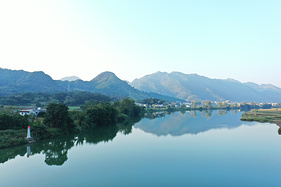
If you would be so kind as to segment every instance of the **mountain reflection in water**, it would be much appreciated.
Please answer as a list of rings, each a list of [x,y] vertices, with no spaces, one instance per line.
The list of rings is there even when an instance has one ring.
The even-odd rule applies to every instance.
[[[238,110],[229,110],[231,111],[223,110],[207,110],[197,111],[186,111],[173,113],[159,112],[154,113],[146,114],[146,119],[142,120],[133,127],[138,128],[146,132],[154,134],[158,136],[169,135],[175,136],[179,136],[185,134],[196,134],[207,131],[213,129],[226,128],[230,129],[235,128],[247,123],[240,121],[241,116],[241,112]]]

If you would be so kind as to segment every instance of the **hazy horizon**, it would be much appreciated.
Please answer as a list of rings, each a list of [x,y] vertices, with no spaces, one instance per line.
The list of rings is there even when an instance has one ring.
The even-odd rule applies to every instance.
[[[93,1],[31,0],[0,1],[0,14],[1,28],[0,32],[1,68],[29,71],[42,71],[49,75],[56,80],[69,76],[75,76],[87,81],[105,71],[110,71],[116,74],[119,78],[130,82],[137,78],[160,71],[169,73],[175,71],[190,74],[194,73],[214,79],[233,79],[243,82],[253,82],[259,84],[272,84],[281,88],[281,81],[279,77],[281,66],[281,35],[281,13],[279,9],[281,2],[276,0],[266,1],[228,1],[218,0],[180,1],[165,1],[155,0],[130,1],[122,0],[118,1],[102,0]]]

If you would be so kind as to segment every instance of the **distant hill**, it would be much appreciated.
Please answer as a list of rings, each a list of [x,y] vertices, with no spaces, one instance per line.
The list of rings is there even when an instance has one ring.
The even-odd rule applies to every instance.
[[[240,102],[244,101],[267,102],[281,102],[281,89],[272,85],[258,85],[254,83],[242,83],[238,81],[231,79],[221,80],[223,79],[212,79],[202,76],[195,74],[185,74],[178,72],[167,73],[165,72],[158,72],[153,74],[147,75],[139,79],[136,79],[130,84],[137,89],[148,92],[154,92],[160,94],[167,95],[172,97],[176,97],[187,101],[196,100],[204,100],[219,101],[228,100]]]
[[[58,82],[59,85],[68,91],[84,91],[95,92],[99,93],[116,97],[128,97],[132,98],[136,100],[141,100],[146,98],[153,97],[170,101],[180,100],[180,99],[155,93],[151,93],[140,91],[134,88],[127,83],[127,82],[120,79],[113,73],[108,71],[100,74],[90,81],[86,81],[78,80],[70,82],[61,82],[63,81]]]
[[[60,92],[64,91],[64,89],[58,86],[54,80],[48,75],[41,71],[35,72],[28,72],[21,70],[15,70],[1,69],[0,67],[0,95],[9,95],[22,92]]]
[[[76,76],[69,76],[65,77],[59,80],[64,81],[71,81],[82,80],[78,77]]]
[[[275,86],[268,84],[259,85],[254,83],[244,83],[231,79],[222,80],[220,79],[212,79],[195,74],[185,74],[178,72],[167,73],[163,72],[159,72],[136,79],[129,85],[127,82],[120,79],[112,72],[103,72],[90,81],[83,81],[79,79],[72,81],[53,80],[50,76],[41,71],[33,72],[29,72],[21,70],[12,70],[0,68],[0,96],[10,95],[19,93],[34,92],[52,93],[57,92],[88,91],[86,92],[98,93],[119,98],[130,97],[136,100],[140,100],[151,97],[162,99],[168,101],[184,100],[188,101],[195,100],[202,100],[221,101],[228,100],[240,102],[244,101],[267,102],[281,102],[281,89]]]
[[[100,93],[105,95],[112,96],[119,98],[130,97],[136,100],[141,100],[146,98],[153,97],[170,101],[180,100],[175,98],[154,93],[149,93],[137,90],[131,86],[126,82],[119,79],[114,73],[110,72],[105,72],[100,74],[96,77],[90,81],[83,81],[80,79],[73,81],[68,81],[54,80],[48,75],[41,71],[39,72],[28,72],[21,70],[14,70],[4,69],[0,68],[0,96],[12,95],[17,93],[36,92],[48,93],[61,92],[84,91],[95,93]]]

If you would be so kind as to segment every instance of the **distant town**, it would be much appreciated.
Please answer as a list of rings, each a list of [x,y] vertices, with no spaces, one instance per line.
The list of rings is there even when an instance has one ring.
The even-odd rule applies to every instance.
[[[232,108],[245,110],[256,109],[263,108],[261,109],[279,108],[281,107],[281,103],[261,103],[249,102],[251,103],[244,102],[238,103],[240,102],[222,101],[206,101],[198,102],[194,101],[186,102],[172,102],[167,104],[161,100],[157,100],[157,102],[155,103],[148,102],[146,103],[141,102],[143,103],[136,102],[137,105],[142,106],[147,109],[168,109],[172,108],[191,109],[219,109],[230,109]]]

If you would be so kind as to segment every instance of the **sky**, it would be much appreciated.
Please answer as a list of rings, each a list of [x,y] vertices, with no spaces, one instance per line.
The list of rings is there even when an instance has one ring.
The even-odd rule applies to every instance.
[[[54,79],[60,79],[66,76],[77,76],[84,80],[90,80],[104,71],[113,71],[120,79],[130,81],[158,71],[169,72],[177,71],[188,74],[194,73],[211,78],[223,79],[230,78],[243,82],[254,82],[260,84],[272,84],[281,88],[281,0],[156,0],[23,0],[0,0],[0,68],[30,71],[43,71]]]

